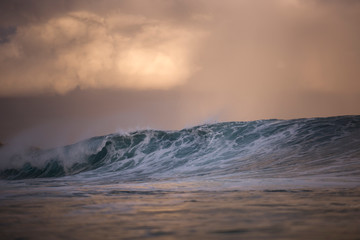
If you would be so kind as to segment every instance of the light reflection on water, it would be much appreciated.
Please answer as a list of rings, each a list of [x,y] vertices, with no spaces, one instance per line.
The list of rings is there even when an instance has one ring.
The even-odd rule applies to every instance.
[[[161,182],[150,184],[118,184],[96,185],[75,184],[71,181],[59,183],[51,180],[45,184],[43,179],[41,184],[36,184],[36,180],[13,183],[11,187],[1,183],[0,216],[0,229],[1,239],[265,239],[357,239],[360,235],[360,187],[328,187],[324,186],[312,188],[303,186],[292,188],[274,184],[257,188],[223,188],[215,182],[212,189],[208,188],[211,182],[203,188],[199,187],[200,183],[187,183]]]

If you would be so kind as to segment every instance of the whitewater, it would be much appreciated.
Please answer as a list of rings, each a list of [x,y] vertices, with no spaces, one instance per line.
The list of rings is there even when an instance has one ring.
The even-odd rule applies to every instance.
[[[29,148],[20,150],[8,145],[0,148],[0,239],[206,239],[358,239],[360,220],[360,116],[338,116],[338,117],[279,120],[275,119],[244,122],[227,122],[201,125],[176,131],[166,131],[149,129],[94,137],[71,145],[50,149]]]

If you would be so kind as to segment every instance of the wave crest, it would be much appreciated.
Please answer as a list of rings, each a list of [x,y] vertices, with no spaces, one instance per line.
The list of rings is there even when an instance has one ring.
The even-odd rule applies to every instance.
[[[7,156],[7,165],[1,166],[0,178],[13,179],[51,177],[57,177],[80,174],[85,177],[110,177],[122,181],[143,181],[151,179],[163,179],[200,176],[233,176],[246,178],[251,177],[279,177],[315,175],[360,176],[360,116],[342,116],[340,117],[287,120],[265,120],[246,122],[231,122],[203,125],[177,131],[142,130],[124,134],[111,134],[106,136],[96,137],[71,145],[60,148],[47,150],[33,149],[24,153]]]

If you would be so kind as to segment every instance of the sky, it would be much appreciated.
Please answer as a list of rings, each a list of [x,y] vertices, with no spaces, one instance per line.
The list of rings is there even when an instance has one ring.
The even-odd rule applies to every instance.
[[[1,0],[0,8],[0,141],[6,144],[17,142],[34,146],[51,147],[69,144],[89,137],[146,128],[171,130],[189,127],[199,124],[226,121],[244,121],[273,118],[282,119],[360,114],[360,1],[354,0],[139,0],[105,0],[101,1],[69,0]]]

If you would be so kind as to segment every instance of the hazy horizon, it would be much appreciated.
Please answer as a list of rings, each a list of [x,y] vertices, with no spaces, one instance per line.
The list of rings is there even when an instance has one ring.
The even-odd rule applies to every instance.
[[[358,25],[360,21],[360,2],[351,0],[317,0],[299,1],[295,0],[221,1],[210,0],[132,1],[31,1],[0,1],[0,102],[0,142],[23,141],[27,144],[46,147],[64,145],[94,136],[140,128],[171,130],[217,121],[245,121],[263,119],[286,119],[360,114],[360,46],[360,31]]]

